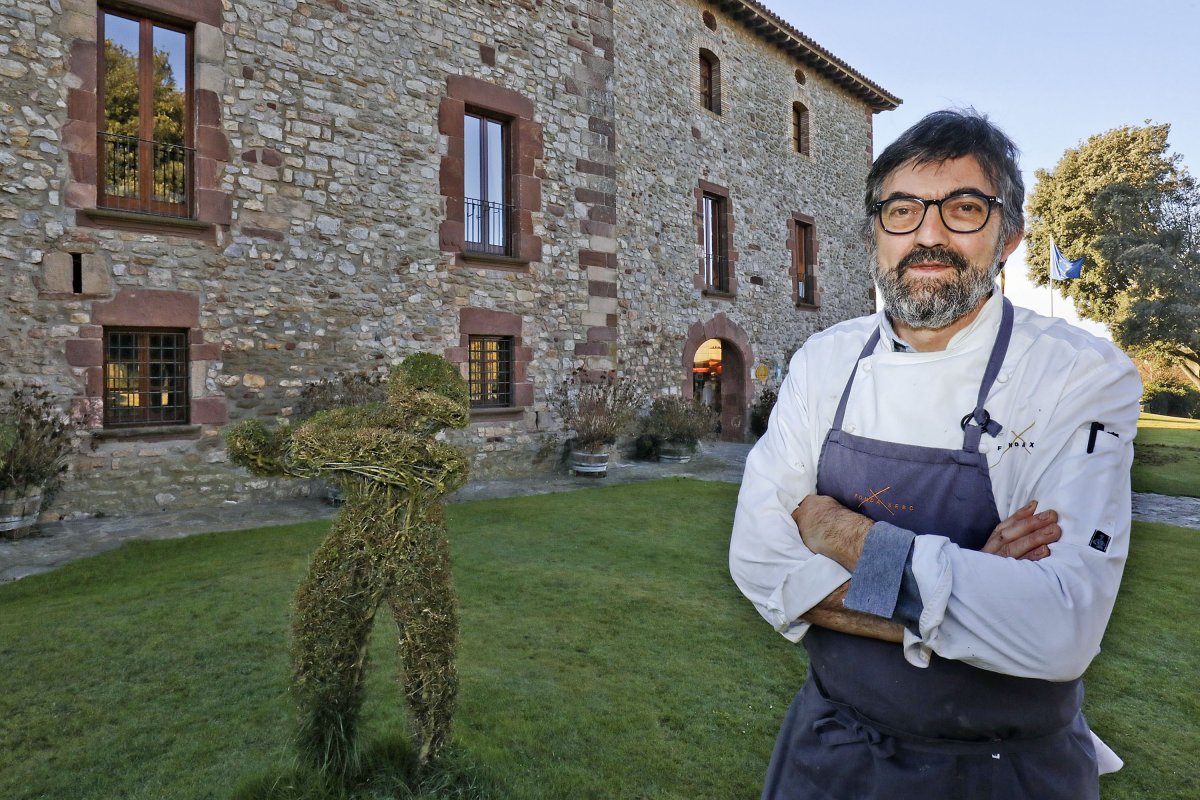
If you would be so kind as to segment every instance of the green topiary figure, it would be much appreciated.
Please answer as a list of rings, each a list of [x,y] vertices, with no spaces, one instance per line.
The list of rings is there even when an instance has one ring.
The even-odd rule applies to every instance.
[[[441,497],[465,483],[468,466],[463,453],[436,437],[446,427],[464,428],[469,418],[468,394],[463,378],[449,362],[431,354],[415,354],[393,369],[387,382],[387,401],[320,411],[296,425],[269,430],[255,419],[231,427],[226,439],[233,461],[257,474],[328,478],[340,484],[346,498],[329,534],[315,553],[307,576],[296,594],[292,635],[293,689],[301,710],[300,750],[323,771],[344,777],[355,771],[359,761],[356,740],[370,630],[378,607],[386,601],[398,625],[405,691],[419,763],[435,759],[446,743],[456,700],[457,676],[454,659],[457,635],[457,616]]]

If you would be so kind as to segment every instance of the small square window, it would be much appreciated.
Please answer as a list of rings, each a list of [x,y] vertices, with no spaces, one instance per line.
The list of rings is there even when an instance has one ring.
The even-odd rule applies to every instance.
[[[470,404],[472,408],[506,408],[513,406],[513,380],[514,350],[512,337],[494,336],[469,336],[468,364]]]
[[[104,394],[104,423],[106,427],[187,424],[189,419],[189,401],[188,336],[186,331],[105,329]]]

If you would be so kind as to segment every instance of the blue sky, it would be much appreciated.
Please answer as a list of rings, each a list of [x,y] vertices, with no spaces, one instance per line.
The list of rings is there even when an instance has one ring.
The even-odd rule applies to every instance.
[[[1020,146],[1027,190],[1032,190],[1036,168],[1053,169],[1065,149],[1081,144],[1087,137],[1121,125],[1170,122],[1170,144],[1194,174],[1200,174],[1200,110],[1195,101],[1195,84],[1200,83],[1200,0],[1096,0],[1009,0],[1003,3],[885,2],[878,0],[765,0],[766,6],[861,73],[905,101],[897,110],[875,115],[876,153],[924,114],[939,108],[973,106],[1002,127]],[[1049,290],[1032,288],[1025,279],[1024,244],[1007,264],[1007,291],[1017,303],[1049,314]],[[1074,320],[1073,309],[1063,313],[1068,302],[1055,297],[1055,315]]]

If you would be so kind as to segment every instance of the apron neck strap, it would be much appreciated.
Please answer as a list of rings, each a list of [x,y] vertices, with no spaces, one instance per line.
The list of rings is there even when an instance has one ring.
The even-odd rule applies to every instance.
[[[1012,332],[1014,315],[1013,306],[1005,296],[1002,300],[1002,319],[978,392],[976,408],[964,417],[960,423],[964,431],[963,450],[976,453],[984,430],[991,436],[998,436],[1003,430],[1003,425],[992,419],[984,407],[988,395],[998,375],[1007,352]]]
[[[880,330],[878,325],[855,361],[851,374],[845,386],[831,427],[836,430],[841,429],[848,400],[857,370],[858,363],[873,352],[880,339]]]

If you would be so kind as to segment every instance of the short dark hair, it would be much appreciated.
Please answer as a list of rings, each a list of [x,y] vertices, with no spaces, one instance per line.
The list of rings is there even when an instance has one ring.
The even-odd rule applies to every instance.
[[[974,156],[1002,200],[1001,242],[1020,231],[1023,225],[1024,184],[1018,163],[1019,151],[1010,138],[974,108],[962,110],[943,110],[930,113],[906,131],[883,151],[873,164],[866,181],[865,203],[867,231],[873,231],[873,205],[880,201],[884,181],[895,170],[907,164],[938,164],[961,157]]]

